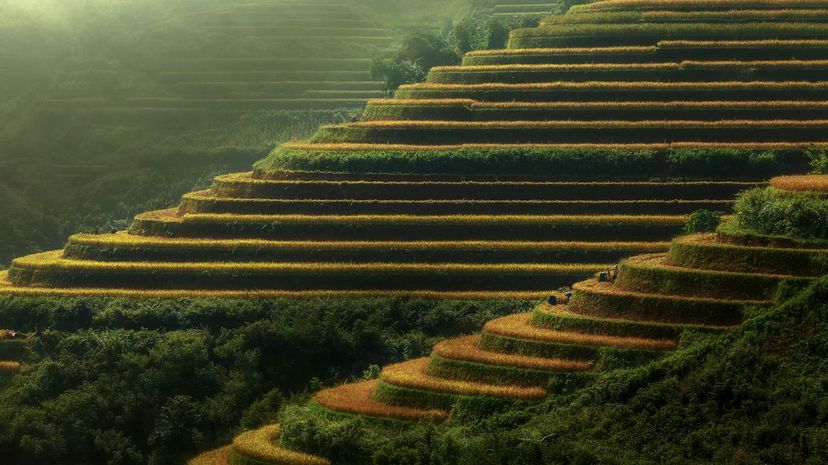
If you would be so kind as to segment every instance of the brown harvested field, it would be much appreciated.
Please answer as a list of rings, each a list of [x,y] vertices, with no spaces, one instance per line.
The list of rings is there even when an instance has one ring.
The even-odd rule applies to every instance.
[[[529,356],[488,351],[479,347],[480,335],[473,335],[446,340],[438,344],[433,348],[433,353],[440,357],[448,359],[473,362],[491,365],[548,371],[581,371],[590,369],[592,365],[589,361],[581,360],[570,360],[558,358],[549,358]]]
[[[422,409],[400,406],[392,406],[373,400],[372,395],[378,382],[373,380],[346,384],[319,392],[314,398],[317,403],[327,409],[338,412],[379,417],[383,417],[401,420],[414,421],[429,419],[439,422],[445,421],[448,417],[448,412],[440,409]]]
[[[771,186],[782,190],[802,192],[814,192],[822,194],[828,194],[828,175],[803,175],[801,176],[784,176],[772,178],[770,182]]]
[[[507,337],[553,343],[594,346],[609,346],[623,348],[629,348],[655,350],[671,350],[677,348],[677,341],[668,339],[654,339],[590,334],[571,332],[566,332],[535,327],[530,324],[532,313],[528,312],[508,316],[493,320],[485,325],[484,332]]]
[[[227,446],[222,448],[205,452],[188,461],[186,465],[229,465],[228,456],[231,446]]]
[[[245,432],[237,436],[233,441],[232,447],[234,452],[256,461],[277,464],[304,465],[330,465],[329,461],[323,458],[307,454],[284,449],[276,445],[280,430],[278,425],[269,425],[259,429]]]
[[[482,396],[504,398],[510,398],[522,400],[537,400],[546,397],[546,389],[538,387],[527,387],[508,385],[495,385],[466,381],[451,380],[428,375],[425,370],[429,362],[429,358],[421,358],[385,367],[381,374],[382,381],[395,386],[465,396]]]

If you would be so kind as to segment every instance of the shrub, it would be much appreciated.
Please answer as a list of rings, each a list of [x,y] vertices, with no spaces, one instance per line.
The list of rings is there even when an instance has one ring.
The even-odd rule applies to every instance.
[[[824,148],[813,148],[805,152],[813,173],[818,174],[828,174],[828,151]]]
[[[408,36],[402,42],[399,49],[386,52],[384,56],[374,59],[371,69],[372,78],[385,80],[387,90],[393,91],[403,84],[419,82],[425,79],[430,69],[435,66],[459,64],[460,56],[452,50],[445,40],[433,33],[417,33]]]
[[[688,218],[684,228],[684,233],[688,234],[710,232],[715,231],[720,221],[721,213],[704,209],[700,209],[692,213]]]
[[[823,239],[828,238],[828,201],[806,194],[783,193],[772,189],[752,189],[740,195],[735,206],[737,226],[741,228],[769,235],[790,236],[795,238],[810,239]]]

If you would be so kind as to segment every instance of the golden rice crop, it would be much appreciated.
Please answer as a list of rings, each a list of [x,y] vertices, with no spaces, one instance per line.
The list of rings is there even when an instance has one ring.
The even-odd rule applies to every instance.
[[[545,342],[579,345],[604,346],[658,350],[667,350],[674,349],[677,345],[677,341],[666,339],[655,339],[635,337],[626,337],[553,330],[537,327],[531,325],[532,312],[512,315],[491,321],[485,325],[483,332],[520,339],[527,339]]]
[[[599,224],[603,223],[624,224],[678,224],[686,221],[686,215],[433,215],[327,215],[323,216],[303,215],[264,215],[208,214],[188,214],[183,217],[185,222],[213,223],[227,223],[232,222],[297,224],[306,223],[329,224],[435,224],[469,224],[474,225],[497,224]]]
[[[758,300],[740,300],[724,299],[696,296],[692,297],[672,295],[663,295],[657,296],[629,291],[626,291],[614,286],[607,286],[595,280],[590,280],[573,284],[573,289],[586,294],[594,294],[636,298],[654,297],[668,299],[674,302],[678,305],[684,303],[702,303],[721,304],[764,305],[768,304],[768,301]]]
[[[472,99],[398,99],[386,98],[384,99],[372,99],[368,101],[368,106],[424,106],[454,106],[459,105],[470,106],[477,102]]]
[[[278,425],[270,425],[259,429],[242,433],[233,440],[232,448],[236,453],[252,459],[275,465],[330,465],[329,461],[323,458],[303,453],[292,451],[278,447],[274,443],[278,438],[280,429]]]
[[[431,68],[434,73],[493,72],[554,72],[558,71],[575,72],[584,72],[597,70],[618,71],[634,70],[639,71],[656,71],[679,70],[683,68],[746,68],[755,69],[778,68],[791,68],[816,69],[828,66],[828,60],[758,60],[748,61],[732,60],[710,61],[684,60],[679,62],[659,63],[589,63],[567,64],[515,64],[493,65],[442,66]],[[465,99],[445,99],[451,101],[462,101]],[[412,99],[416,101],[429,102],[424,99]]]
[[[800,176],[784,176],[772,178],[770,184],[774,187],[782,190],[793,191],[802,191],[811,192],[828,193],[828,175],[802,175]]]
[[[623,89],[661,89],[678,90],[741,89],[764,90],[828,90],[828,82],[790,81],[725,81],[691,82],[630,81],[590,81],[582,82],[560,81],[558,82],[526,83],[511,84],[507,83],[452,84],[419,83],[402,85],[399,89],[426,90],[546,90],[563,89],[584,90],[614,88]]]
[[[551,371],[576,371],[587,370],[592,366],[589,361],[552,358],[536,357],[514,354],[487,351],[479,347],[480,335],[474,335],[447,340],[437,344],[433,349],[433,353],[441,357],[454,360],[461,360],[492,365]]]
[[[485,121],[479,122],[457,121],[437,121],[402,120],[398,121],[368,121],[339,125],[322,126],[325,128],[346,128],[350,127],[378,129],[389,128],[439,128],[453,129],[530,128],[545,129],[581,127],[598,128],[705,128],[732,127],[765,128],[784,127],[796,128],[807,127],[819,127],[828,126],[828,120],[732,120],[710,121],[688,120],[656,120],[634,121],[603,120],[595,121],[571,121],[567,120],[553,121]]]
[[[543,26],[558,24],[588,24],[650,22],[686,22],[691,21],[700,22],[763,21],[783,22],[793,20],[813,21],[822,19],[828,16],[828,9],[769,9],[761,10],[735,8],[731,10],[713,11],[677,11],[673,10],[607,12],[583,12],[571,15],[553,15],[545,17],[541,22]]]
[[[0,295],[17,296],[55,296],[170,299],[189,298],[250,299],[326,299],[343,298],[347,299],[366,298],[411,298],[433,300],[539,300],[547,297],[551,291],[473,291],[447,292],[424,290],[403,291],[385,290],[320,290],[300,291],[254,290],[235,291],[231,290],[169,290],[93,288],[42,288],[16,287],[7,280],[7,272],[0,273]]]
[[[321,391],[314,397],[315,401],[325,408],[339,412],[414,421],[426,418],[441,422],[446,420],[449,414],[445,411],[438,409],[422,409],[400,406],[391,406],[372,399],[372,394],[377,384],[377,380],[372,380],[355,383],[345,384],[337,387]]]
[[[282,148],[288,149],[312,151],[427,151],[450,151],[459,148],[501,149],[568,149],[599,150],[603,149],[612,150],[667,150],[671,148],[693,148],[708,149],[719,148],[773,150],[800,150],[815,147],[828,147],[828,142],[760,142],[750,143],[740,142],[736,143],[728,142],[679,142],[652,144],[642,144],[604,143],[592,144],[588,143],[580,144],[472,144],[438,145],[371,144],[361,143],[311,143],[299,141],[295,141],[282,144]],[[239,177],[230,180],[235,180],[255,184],[270,184],[282,181],[242,177],[247,173],[241,173]],[[304,183],[307,181],[286,181],[290,183]],[[216,179],[226,179],[220,176]],[[340,184],[332,181],[331,183]]]
[[[522,64],[488,65],[444,66],[433,67],[431,71],[435,73],[450,72],[470,72],[501,71],[507,72],[518,71],[536,71],[541,72],[564,71],[586,71],[598,69],[615,70],[648,70],[652,71],[675,70],[680,69],[680,63],[669,62],[671,63],[602,63],[572,64]]]
[[[381,374],[382,381],[392,385],[414,389],[426,390],[458,395],[473,396],[482,396],[528,400],[543,399],[546,395],[546,389],[537,387],[526,387],[510,385],[493,385],[468,381],[451,380],[432,376],[424,373],[428,362],[428,358],[421,358],[385,367]]]
[[[743,68],[760,69],[777,68],[788,69],[792,68],[803,69],[816,69],[828,66],[828,60],[768,60],[746,61],[698,61],[686,60],[679,63],[682,68],[709,68],[713,69],[732,68]]]
[[[656,51],[658,47],[652,46],[618,46],[614,47],[574,47],[552,48],[535,48],[513,49],[500,49],[473,51],[466,54],[466,56],[501,56],[524,55],[536,55],[540,56],[549,55],[579,55],[602,54],[650,53]]]
[[[94,246],[130,247],[139,246],[175,249],[184,247],[203,248],[211,247],[233,249],[245,248],[266,249],[282,249],[367,250],[381,248],[416,250],[445,249],[452,250],[477,249],[500,250],[613,250],[617,249],[646,250],[659,250],[669,245],[669,242],[626,242],[622,241],[608,242],[550,241],[539,242],[525,241],[413,241],[409,242],[393,241],[361,241],[343,242],[321,241],[274,241],[251,239],[205,239],[171,238],[132,235],[124,233],[112,235],[80,234],[70,237],[70,244]]]
[[[188,461],[186,465],[229,465],[227,458],[227,454],[229,453],[231,446],[227,446],[225,447],[205,452]]]
[[[577,14],[581,12],[588,12],[594,10],[625,9],[636,9],[645,8],[651,10],[663,9],[672,10],[679,10],[689,8],[703,9],[707,8],[714,9],[718,8],[739,9],[768,7],[773,8],[813,8],[828,7],[828,1],[820,0],[729,0],[725,2],[709,0],[607,0],[583,5],[573,6],[570,10],[570,14]]]
[[[786,40],[770,39],[768,40],[724,40],[720,41],[700,40],[665,40],[657,42],[657,48],[761,48],[777,48],[781,47],[790,48],[821,48],[828,47],[828,40]]]
[[[709,108],[713,109],[722,108],[828,108],[828,101],[671,101],[667,102],[655,101],[614,101],[594,102],[474,102],[473,109],[503,108],[530,109],[602,108],[606,107],[643,109],[650,108]]]
[[[277,271],[326,273],[395,272],[428,273],[490,273],[495,274],[520,272],[553,273],[589,273],[606,265],[604,264],[470,264],[456,263],[434,264],[402,263],[343,263],[249,262],[109,262],[65,259],[61,257],[61,250],[31,255],[13,260],[13,266],[18,268],[43,270],[52,269],[83,270],[189,272],[213,271],[218,272],[273,272]]]
[[[0,361],[0,372],[14,372],[18,371],[21,367],[21,363],[14,361]]]
[[[369,151],[373,150],[382,151],[447,151],[454,150],[459,147],[468,148],[495,149],[499,148],[508,149],[518,148],[559,149],[574,149],[592,147],[599,149],[609,149],[622,148],[632,150],[667,150],[671,144],[535,144],[467,144],[445,145],[423,145],[352,143],[312,143],[300,141],[293,141],[282,144],[281,148],[288,149],[318,151]],[[254,182],[266,183],[266,180],[257,180]]]

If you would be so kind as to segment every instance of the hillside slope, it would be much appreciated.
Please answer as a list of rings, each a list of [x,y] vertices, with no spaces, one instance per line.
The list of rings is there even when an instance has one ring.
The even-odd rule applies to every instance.
[[[596,3],[574,7],[568,14],[545,17],[539,27],[513,30],[508,49],[468,53],[462,66],[434,67],[424,83],[402,86],[393,99],[371,99],[361,121],[325,126],[309,141],[282,144],[250,172],[218,176],[210,189],[185,194],[179,207],[140,213],[127,233],[73,236],[67,249],[15,260],[3,292],[91,295],[202,295],[206,292],[256,290],[269,295],[436,295],[460,291],[477,297],[506,295],[539,298],[559,287],[588,276],[632,253],[663,251],[692,210],[727,211],[736,192],[759,184],[776,174],[805,171],[808,154],[825,146],[825,71],[828,33],[823,24],[824,5],[814,1],[786,11],[760,0],[752,10],[689,2],[670,4],[675,10],[606,12]]]
[[[715,233],[676,238],[667,254],[637,256],[621,262],[619,271],[573,285],[574,295],[565,305],[543,304],[530,313],[519,313],[489,321],[480,335],[445,340],[436,345],[430,357],[383,367],[378,379],[346,384],[319,392],[307,408],[287,410],[280,423],[240,435],[230,446],[193,459],[192,465],[276,463],[286,465],[313,464],[470,463],[655,463],[818,463],[826,458],[826,368],[828,292],[828,231],[823,224],[828,203],[828,175],[775,178],[770,189],[747,191],[738,198],[735,218],[724,222]],[[785,220],[767,221],[767,215],[776,215]]]

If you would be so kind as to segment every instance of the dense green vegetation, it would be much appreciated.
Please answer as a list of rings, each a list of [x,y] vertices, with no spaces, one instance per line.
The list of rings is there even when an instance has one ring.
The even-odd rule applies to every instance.
[[[346,300],[148,300],[15,298],[0,301],[0,321],[19,330],[39,331],[24,369],[0,395],[0,452],[11,464],[179,464],[199,450],[230,439],[243,426],[255,426],[274,415],[283,399],[318,389],[321,384],[361,374],[368,366],[405,359],[428,351],[435,338],[478,330],[484,321],[498,315],[527,309],[529,303],[516,301],[475,302],[386,299]]]
[[[746,464],[776,463],[817,465],[828,460],[828,407],[825,403],[828,367],[824,355],[828,348],[828,279],[822,279],[804,292],[778,306],[764,310],[755,309],[741,327],[729,335],[687,335],[678,351],[663,359],[640,368],[606,372],[589,388],[568,393],[559,391],[542,404],[528,407],[481,399],[461,403],[455,408],[453,421],[439,428],[428,424],[412,426],[396,423],[381,424],[364,418],[326,414],[316,408],[289,407],[279,416],[287,445],[321,454],[343,464],[516,464],[537,463],[566,464],[686,464],[723,463]]]
[[[744,229],[762,234],[781,236],[787,236],[804,239],[823,239],[828,237],[828,203],[825,199],[804,193],[799,194],[767,189],[753,189],[740,195],[735,206],[737,217],[737,225]]]
[[[512,147],[508,145],[497,147],[465,147],[445,149],[427,147],[398,149],[366,146],[363,150],[338,150],[334,147],[292,146],[288,145],[279,148],[255,165],[257,170],[281,169],[295,171],[405,173],[410,174],[427,174],[431,173],[548,176],[559,178],[600,179],[700,178],[705,179],[760,179],[801,169],[806,163],[800,151],[718,148],[709,149],[681,148],[652,149],[635,147],[629,149],[601,147]]]

